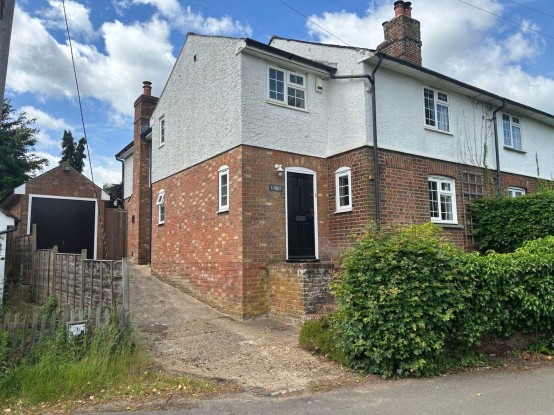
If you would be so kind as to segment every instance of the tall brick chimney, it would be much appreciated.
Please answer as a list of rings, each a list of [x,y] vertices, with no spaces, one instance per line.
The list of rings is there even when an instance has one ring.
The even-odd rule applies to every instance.
[[[422,66],[420,22],[411,17],[411,2],[399,1],[394,1],[394,7],[395,17],[389,21],[383,24],[385,40],[377,47],[377,52],[382,52],[390,56],[398,58],[420,66]]]
[[[134,104],[135,112],[134,120],[133,157],[133,193],[127,205],[128,215],[128,254],[133,262],[140,264],[150,263],[151,202],[150,183],[150,151],[151,143],[142,138],[143,130],[149,126],[150,119],[158,101],[157,97],[151,96],[152,83],[148,81],[143,81],[143,92],[136,100]]]

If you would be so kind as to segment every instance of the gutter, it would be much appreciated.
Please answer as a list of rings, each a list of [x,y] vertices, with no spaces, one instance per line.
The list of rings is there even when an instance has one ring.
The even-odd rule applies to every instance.
[[[125,200],[124,196],[125,190],[125,184],[124,180],[125,176],[125,170],[124,159],[118,158],[116,154],[115,159],[120,162],[121,162],[121,175],[122,179],[121,182],[123,186],[123,196],[122,205],[124,201]]]
[[[383,56],[378,53],[378,61],[371,74],[347,75],[335,75],[331,73],[331,79],[367,79],[370,83],[372,87],[372,123],[374,158],[374,183],[375,205],[375,222],[378,231],[381,227],[380,187],[379,151],[378,145],[377,124],[376,99],[376,94],[375,75],[383,60]]]
[[[496,116],[498,111],[503,110],[506,106],[506,100],[502,99],[502,105],[494,110],[492,118],[494,134],[495,149],[496,167],[496,185],[497,195],[501,195],[501,183],[500,168],[499,145],[498,135],[497,120]]]

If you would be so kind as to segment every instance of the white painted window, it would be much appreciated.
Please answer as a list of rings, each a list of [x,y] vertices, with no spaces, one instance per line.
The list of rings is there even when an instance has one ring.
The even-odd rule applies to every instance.
[[[306,75],[282,69],[271,67],[269,67],[269,87],[268,91],[270,100],[279,102],[291,107],[302,109],[306,109]]]
[[[156,204],[158,207],[158,224],[164,224],[165,222],[165,192],[162,188],[158,193]]]
[[[455,180],[450,178],[439,176],[430,176],[428,179],[430,210],[431,221],[438,223],[457,223],[456,201],[455,186]]]
[[[159,145],[160,147],[164,145],[165,143],[165,117],[162,116],[160,119],[160,126],[159,141]]]
[[[424,88],[425,124],[429,127],[442,131],[448,132],[450,131],[449,120],[449,97],[447,93],[429,88]]]
[[[508,196],[512,198],[519,197],[517,196],[522,196],[526,194],[526,190],[524,188],[516,187],[508,187]]]
[[[336,204],[336,213],[341,212],[346,212],[352,210],[352,196],[351,173],[351,169],[348,167],[340,167],[335,173]]]
[[[218,198],[219,202],[219,207],[218,212],[224,212],[229,210],[229,167],[225,165],[219,168],[219,194]]]
[[[522,148],[521,126],[519,118],[505,114],[502,114],[502,120],[504,139],[504,145],[517,150],[521,150]]]

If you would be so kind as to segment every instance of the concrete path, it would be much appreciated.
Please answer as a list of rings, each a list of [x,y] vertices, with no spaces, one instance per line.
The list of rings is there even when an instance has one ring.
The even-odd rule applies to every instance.
[[[262,394],[293,392],[309,389],[321,389],[354,381],[357,376],[344,370],[337,365],[298,348],[298,327],[294,327],[273,319],[265,318],[247,321],[238,321],[220,313],[152,276],[148,266],[133,266],[130,271],[130,287],[131,311],[135,325],[141,330],[156,361],[166,370],[174,373],[195,375],[232,381],[244,390]]]

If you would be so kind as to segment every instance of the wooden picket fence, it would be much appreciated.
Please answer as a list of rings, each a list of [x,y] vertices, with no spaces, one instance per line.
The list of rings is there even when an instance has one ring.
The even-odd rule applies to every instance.
[[[114,312],[106,307],[103,311],[101,307],[86,310],[78,309],[65,305],[61,313],[57,311],[53,311],[51,315],[44,315],[40,316],[38,312],[30,313],[24,313],[6,314],[3,323],[0,327],[0,330],[9,334],[11,345],[11,356],[24,356],[33,350],[38,344],[45,339],[54,338],[60,326],[67,330],[68,324],[75,323],[85,324],[87,334],[93,333],[96,328],[114,322],[121,331],[129,322],[129,315],[122,306],[117,307]]]

